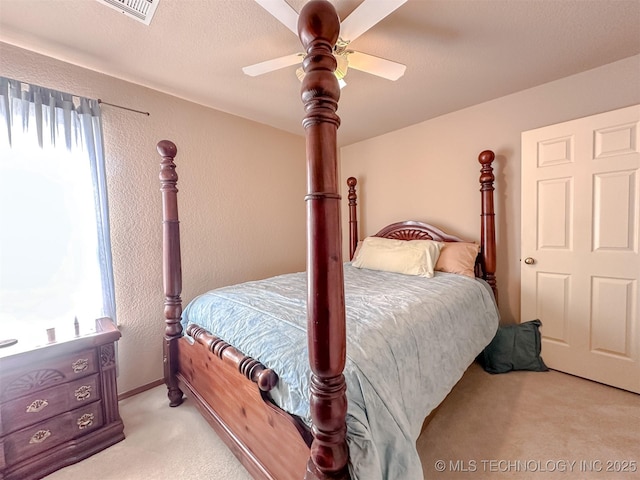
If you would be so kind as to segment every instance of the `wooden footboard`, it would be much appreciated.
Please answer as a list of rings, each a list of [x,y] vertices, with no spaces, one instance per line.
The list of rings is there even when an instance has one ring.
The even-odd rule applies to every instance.
[[[269,402],[268,392],[277,383],[277,376],[256,361],[243,355],[227,343],[220,340],[199,327],[190,326],[189,332],[198,340],[193,344],[185,337],[179,340],[177,351],[179,368],[177,374],[179,386],[194,403],[204,417],[253,477],[257,479],[288,480],[299,480],[304,477],[309,454],[310,433],[301,422]]]

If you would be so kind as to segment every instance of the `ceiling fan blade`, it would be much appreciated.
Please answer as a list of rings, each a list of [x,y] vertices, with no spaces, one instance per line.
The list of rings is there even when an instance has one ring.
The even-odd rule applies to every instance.
[[[242,69],[244,73],[250,76],[256,76],[293,65],[301,62],[305,56],[301,53],[296,53],[273,59],[248,66],[243,67]]]
[[[353,41],[398,8],[408,0],[365,0],[341,23],[340,36],[343,40],[349,41]]]
[[[405,65],[378,57],[360,52],[353,52],[348,54],[348,61],[349,67],[358,70],[388,79],[394,81],[398,79],[404,75],[406,69]]]
[[[289,29],[297,36],[298,32],[297,26],[298,20],[298,13],[284,0],[254,0]]]

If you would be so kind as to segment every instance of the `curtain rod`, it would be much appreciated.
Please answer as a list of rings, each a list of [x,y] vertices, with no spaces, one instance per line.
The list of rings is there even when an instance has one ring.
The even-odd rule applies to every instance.
[[[32,86],[44,89],[50,91],[57,91],[57,90],[23,81],[6,77],[0,77],[1,78],[5,78],[10,81],[18,82],[21,90]],[[97,100],[98,104],[102,104],[110,106],[145,115],[150,116],[149,112],[142,111],[106,102],[98,98]],[[67,93],[67,94],[77,98],[89,98],[83,96],[72,93]],[[60,91],[61,94],[65,94],[65,92]]]
[[[97,101],[100,104],[106,105],[125,110],[141,114],[148,116],[150,116],[150,113],[148,112],[138,110],[127,107],[122,106],[106,102],[98,98]]]

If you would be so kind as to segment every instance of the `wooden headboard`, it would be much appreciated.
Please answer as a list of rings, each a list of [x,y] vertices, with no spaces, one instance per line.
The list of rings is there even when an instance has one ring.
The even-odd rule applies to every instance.
[[[493,195],[495,177],[493,173],[492,163],[495,158],[494,152],[486,150],[479,154],[478,159],[481,165],[480,185],[481,197],[481,248],[476,261],[475,272],[476,276],[485,280],[491,287],[497,302],[498,296],[495,273],[496,265],[495,227],[495,217]],[[447,233],[429,224],[416,221],[403,221],[386,226],[373,236],[404,240],[433,240],[443,242],[460,242],[467,241]],[[357,194],[356,190],[357,180],[354,176],[347,178],[349,210],[349,255],[352,260],[359,240],[358,239]]]

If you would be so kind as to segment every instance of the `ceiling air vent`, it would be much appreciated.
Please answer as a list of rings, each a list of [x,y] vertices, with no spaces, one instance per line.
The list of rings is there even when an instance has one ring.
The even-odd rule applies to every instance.
[[[149,25],[157,7],[159,0],[97,0],[98,2],[108,6],[118,11],[147,25]]]

